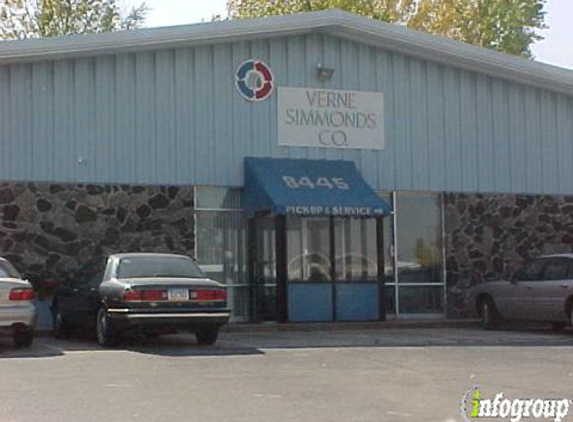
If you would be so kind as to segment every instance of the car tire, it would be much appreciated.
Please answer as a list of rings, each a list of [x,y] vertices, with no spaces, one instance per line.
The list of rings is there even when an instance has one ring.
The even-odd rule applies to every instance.
[[[69,337],[70,328],[67,322],[66,322],[62,313],[57,304],[52,311],[52,328],[54,337],[58,339],[65,339]]]
[[[33,341],[34,336],[34,332],[32,328],[19,328],[14,331],[13,336],[14,345],[18,348],[29,348]]]
[[[480,300],[480,306],[481,324],[484,329],[489,330],[496,328],[499,322],[500,318],[499,314],[492,299],[487,297]]]
[[[98,311],[96,323],[96,339],[99,345],[103,347],[111,347],[116,345],[118,341],[118,337],[113,328],[108,317],[106,308],[102,307]]]
[[[196,337],[198,345],[212,345],[216,343],[218,336],[219,332],[218,328],[207,328],[196,331]]]

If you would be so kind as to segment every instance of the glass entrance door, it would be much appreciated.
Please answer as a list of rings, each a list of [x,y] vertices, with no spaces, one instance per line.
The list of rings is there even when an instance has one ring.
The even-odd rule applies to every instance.
[[[336,320],[341,321],[376,320],[380,317],[378,271],[378,252],[376,234],[376,219],[342,218],[335,220],[335,270],[336,276]]]
[[[255,320],[262,321],[277,321],[277,285],[276,262],[276,237],[275,221],[274,217],[268,216],[258,218],[256,225],[255,253],[254,284],[253,288],[254,292],[253,305],[255,309]]]
[[[287,276],[288,282],[287,291],[288,317],[289,321],[331,321],[334,315],[333,274],[332,259],[331,222],[330,218],[313,218],[287,217]]]

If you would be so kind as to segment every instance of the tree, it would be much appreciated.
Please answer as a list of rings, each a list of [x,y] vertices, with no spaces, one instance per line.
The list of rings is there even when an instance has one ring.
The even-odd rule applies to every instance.
[[[272,0],[228,0],[228,12],[230,18],[246,18],[273,15],[288,14],[337,8],[392,23],[406,25],[411,28],[507,53],[531,57],[531,45],[541,38],[537,31],[545,27],[544,20],[546,14],[543,10],[546,0]]]
[[[133,29],[141,25],[145,20],[148,8],[145,2],[125,12],[115,0],[0,0],[0,39],[20,39],[44,37],[66,36],[74,34],[107,32],[125,29]]]
[[[416,14],[408,24],[412,27],[431,33],[455,39],[479,46],[517,55],[531,56],[530,46],[537,40],[542,39],[536,31],[545,27],[543,8],[546,0],[421,0]]]
[[[272,1],[264,0],[229,0],[227,5],[229,17],[234,18],[250,18],[273,15],[280,15],[323,10],[334,8],[345,10],[356,14],[368,16],[373,18],[390,22],[404,22],[408,20],[415,10],[416,6],[416,0],[276,0]]]

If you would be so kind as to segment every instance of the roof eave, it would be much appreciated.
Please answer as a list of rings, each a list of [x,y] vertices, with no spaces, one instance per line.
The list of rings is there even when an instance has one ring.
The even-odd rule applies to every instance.
[[[353,20],[357,16],[344,16],[333,34],[348,39],[382,49],[442,64],[513,81],[573,96],[573,71],[557,67],[527,59],[455,41],[445,38],[426,34],[399,26],[361,19],[360,26]]]
[[[112,33],[71,36],[64,38],[51,38],[0,43],[0,64],[46,60],[140,51],[156,48],[172,48],[277,37],[305,34],[317,31],[351,40],[378,48],[480,73],[573,96],[573,72],[568,70],[509,55],[408,29],[398,25],[389,24],[338,10],[328,10],[297,15],[279,16],[248,20],[238,20],[164,28],[158,28]]]

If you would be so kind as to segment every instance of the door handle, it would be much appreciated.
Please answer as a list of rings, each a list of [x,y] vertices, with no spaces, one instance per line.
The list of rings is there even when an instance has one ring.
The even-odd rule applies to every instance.
[[[531,286],[526,286],[524,287],[528,290],[532,290],[534,288]]]
[[[566,289],[570,286],[567,284],[562,284],[561,287],[565,289]]]

